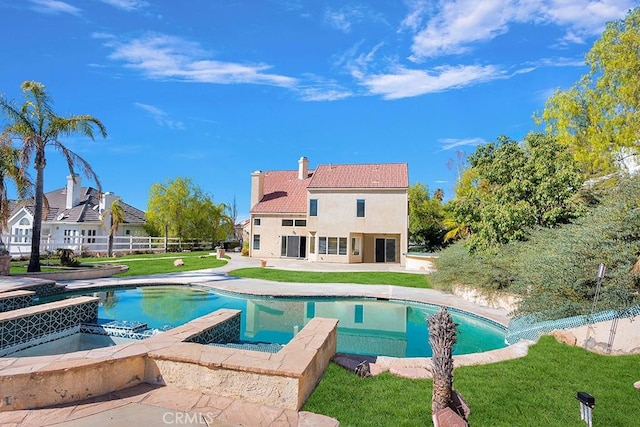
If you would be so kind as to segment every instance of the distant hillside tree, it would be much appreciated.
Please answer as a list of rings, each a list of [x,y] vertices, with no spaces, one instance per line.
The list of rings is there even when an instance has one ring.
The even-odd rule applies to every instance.
[[[547,131],[555,135],[560,143],[568,147],[585,170],[591,175],[597,175],[612,171],[617,156],[629,152],[637,153],[640,146],[640,53],[640,7],[628,12],[626,19],[609,22],[600,39],[596,41],[586,56],[586,63],[589,67],[589,72],[583,76],[569,90],[558,90],[547,100],[543,113],[537,119],[547,125]]]

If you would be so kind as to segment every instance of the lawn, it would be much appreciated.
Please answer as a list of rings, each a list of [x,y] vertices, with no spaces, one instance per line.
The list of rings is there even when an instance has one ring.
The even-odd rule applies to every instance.
[[[163,274],[175,272],[207,269],[220,267],[226,264],[227,260],[218,260],[216,256],[211,256],[207,250],[202,252],[193,252],[150,254],[128,255],[115,258],[78,258],[77,260],[83,265],[92,265],[108,263],[126,265],[129,267],[128,271],[115,275],[117,277]],[[11,269],[11,274],[21,274],[26,272],[27,261],[20,262],[12,262]],[[45,259],[41,261],[41,271],[59,271],[47,267],[47,264],[55,265],[59,265],[59,261],[56,259],[49,260]],[[185,264],[181,266],[174,266],[175,259],[181,259]]]
[[[259,279],[282,282],[309,283],[338,283],[361,284],[380,284],[419,288],[430,288],[426,274],[418,274],[395,272],[321,272],[301,271],[283,270],[268,268],[244,268],[233,270],[227,274],[237,277]]]
[[[215,255],[209,255],[210,252],[183,252],[181,253],[166,253],[158,255],[137,256],[135,255],[120,257],[110,262],[127,265],[130,269],[126,272],[115,275],[114,277],[149,275],[216,268],[226,265],[227,261],[226,259],[219,260]],[[94,257],[89,259],[80,259],[82,263],[93,264],[97,263]],[[178,259],[182,260],[184,265],[178,266],[174,266],[174,261]]]
[[[640,355],[620,356],[604,356],[556,342],[553,337],[545,336],[531,348],[527,357],[492,364],[457,368],[454,372],[454,386],[466,400],[471,410],[469,420],[470,426],[516,426],[520,427],[557,426],[575,426],[586,425],[580,419],[579,404],[575,397],[578,391],[587,391],[597,400],[593,415],[593,426],[636,426],[640,417],[640,391],[634,389],[633,382],[640,380]],[[304,410],[324,414],[338,419],[341,426],[418,426],[431,425],[431,403],[432,381],[405,379],[386,373],[380,376],[362,379],[332,363],[314,392],[304,406]]]

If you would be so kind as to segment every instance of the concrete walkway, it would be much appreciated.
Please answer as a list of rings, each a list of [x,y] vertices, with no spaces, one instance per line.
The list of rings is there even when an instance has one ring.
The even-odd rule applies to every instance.
[[[331,418],[316,414],[267,407],[226,398],[213,397],[175,388],[141,385],[87,401],[61,407],[9,412],[0,412],[0,425],[20,427],[50,425],[71,427],[78,426],[167,425],[204,426],[335,426],[339,423]],[[484,307],[462,300],[450,294],[434,290],[407,288],[385,285],[278,283],[252,279],[244,279],[228,276],[227,272],[239,268],[260,266],[260,260],[242,257],[238,254],[230,254],[231,259],[227,265],[216,269],[172,273],[158,276],[96,279],[83,281],[63,282],[70,289],[121,286],[155,283],[195,284],[225,291],[259,295],[316,296],[358,296],[415,301],[447,306],[477,314],[504,325],[508,323],[507,311]],[[409,272],[397,264],[322,264],[299,260],[268,259],[267,268],[273,268],[302,271],[388,271]],[[409,378],[430,378],[430,359],[378,357],[371,366],[372,374],[387,371]],[[489,363],[527,355],[528,343],[520,343],[506,348],[472,355],[455,356],[455,366]]]

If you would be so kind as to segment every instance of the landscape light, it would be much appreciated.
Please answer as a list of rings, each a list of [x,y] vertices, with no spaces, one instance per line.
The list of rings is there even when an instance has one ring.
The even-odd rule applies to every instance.
[[[592,427],[592,410],[595,406],[595,398],[591,395],[585,392],[578,392],[576,397],[580,402],[581,420],[585,421],[588,427]]]

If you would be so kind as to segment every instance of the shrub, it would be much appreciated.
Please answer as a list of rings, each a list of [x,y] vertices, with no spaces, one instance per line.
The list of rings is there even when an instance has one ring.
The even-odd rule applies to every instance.
[[[60,259],[60,265],[67,267],[77,267],[80,263],[74,257],[74,253],[73,249],[59,248],[55,250]]]
[[[597,284],[597,274],[600,263],[606,264],[606,272],[596,310],[621,309],[640,303],[640,278],[634,267],[640,256],[640,177],[615,180],[615,185],[608,183],[590,196],[594,207],[590,207],[587,214],[571,223],[551,229],[542,228],[531,231],[527,241],[510,243],[489,251],[470,253],[461,241],[440,252],[436,266],[438,270],[431,278],[433,287],[447,289],[458,283],[489,290],[505,290],[522,296],[522,301],[518,309],[518,314],[536,314],[539,318],[552,319],[590,313]]]

